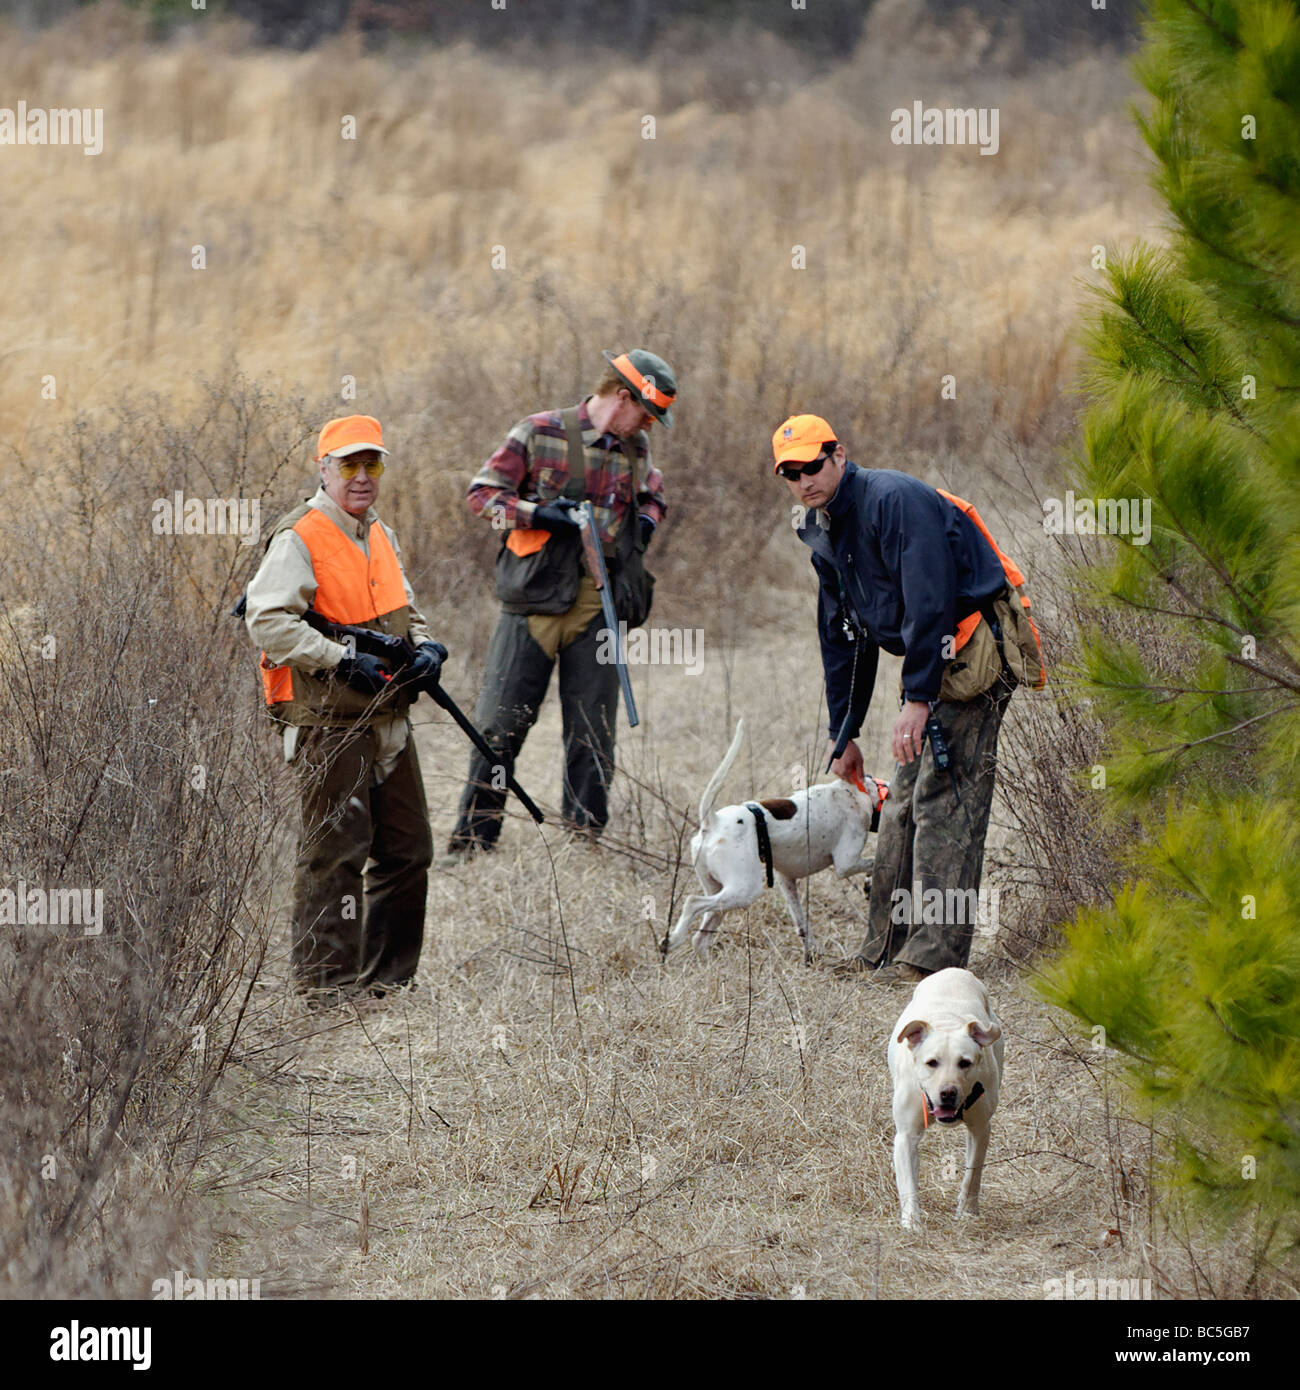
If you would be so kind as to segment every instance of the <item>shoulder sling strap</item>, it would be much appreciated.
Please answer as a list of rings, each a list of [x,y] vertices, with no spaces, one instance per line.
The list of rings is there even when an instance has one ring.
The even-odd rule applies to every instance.
[[[568,453],[568,479],[561,495],[580,502],[586,499],[585,484],[586,465],[585,449],[579,425],[579,407],[575,406],[560,411],[561,419],[565,429]],[[635,443],[625,441],[631,467],[632,492],[628,515],[636,516],[636,497],[639,486],[639,464]],[[617,554],[616,542],[605,542],[602,547],[607,558]]]
[[[578,421],[578,407],[574,406],[561,411],[561,420],[565,428],[568,452],[568,479],[561,495],[580,502],[585,499],[585,475],[586,471],[585,450]]]

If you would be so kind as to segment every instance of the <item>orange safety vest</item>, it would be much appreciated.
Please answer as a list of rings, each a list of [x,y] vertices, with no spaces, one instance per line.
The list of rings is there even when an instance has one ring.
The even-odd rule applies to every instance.
[[[307,545],[317,585],[312,607],[333,622],[373,627],[405,637],[408,618],[407,598],[401,565],[380,522],[373,522],[368,535],[369,557],[319,509],[307,507],[288,528],[283,522],[276,530],[293,529]],[[267,711],[290,722],[322,722],[320,718],[293,718],[295,713],[344,716],[375,708],[373,699],[358,692],[332,691],[326,699],[327,684],[288,665],[270,665],[263,651],[260,664]]]
[[[1001,563],[1010,588],[1014,591],[1020,590],[1019,597],[1038,648],[1039,663],[1043,675],[1031,688],[1042,689],[1046,682],[1046,668],[1042,661],[1041,637],[1029,611],[1031,607],[1030,599],[1022,588],[1026,582],[1025,577],[1016,564],[1000,549],[974,505],[940,488],[935,488],[938,493],[952,503],[970,518],[983,534]],[[970,640],[983,615],[977,610],[959,622],[956,629],[954,651],[959,650]]]

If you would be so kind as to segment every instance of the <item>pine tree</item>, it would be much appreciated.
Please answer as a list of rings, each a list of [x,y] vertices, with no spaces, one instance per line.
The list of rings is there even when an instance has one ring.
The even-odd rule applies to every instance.
[[[1156,161],[1156,183],[1173,217],[1169,248],[1139,247],[1112,264],[1088,324],[1087,408],[1077,453],[1074,487],[1079,497],[1150,499],[1151,535],[1091,542],[1099,561],[1084,572],[1095,610],[1127,610],[1138,638],[1120,641],[1105,620],[1085,632],[1082,692],[1108,728],[1105,795],[1110,811],[1136,829],[1114,904],[1080,912],[1047,976],[1047,996],[1105,1031],[1106,1043],[1128,1055],[1133,1084],[1171,1141],[1174,1177],[1222,1225],[1251,1211],[1271,1255],[1300,1249],[1300,697],[1300,12],[1296,0],[1151,0],[1137,72],[1153,101],[1138,123]]]

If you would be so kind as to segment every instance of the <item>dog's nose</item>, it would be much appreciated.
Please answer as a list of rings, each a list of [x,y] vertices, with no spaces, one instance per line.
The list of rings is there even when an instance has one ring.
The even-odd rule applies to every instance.
[[[956,1108],[959,1102],[959,1089],[955,1086],[942,1088],[940,1092],[940,1105],[944,1108]]]

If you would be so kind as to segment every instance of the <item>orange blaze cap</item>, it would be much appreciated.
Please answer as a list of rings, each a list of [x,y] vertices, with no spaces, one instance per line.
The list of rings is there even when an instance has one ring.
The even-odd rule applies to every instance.
[[[658,389],[651,378],[640,371],[631,363],[629,355],[625,353],[610,359],[610,365],[647,400],[664,410],[668,409],[675,399],[675,395],[668,395]]]
[[[787,462],[808,463],[817,457],[825,444],[837,442],[837,436],[823,418],[808,414],[789,417],[773,434],[774,473]]]
[[[321,431],[318,440],[317,463],[327,455],[342,457],[366,449],[374,449],[385,455],[389,452],[383,445],[381,425],[377,419],[363,414],[329,420]]]

